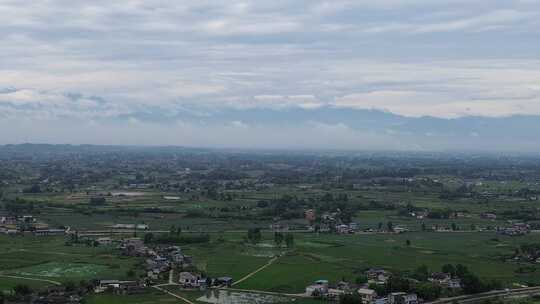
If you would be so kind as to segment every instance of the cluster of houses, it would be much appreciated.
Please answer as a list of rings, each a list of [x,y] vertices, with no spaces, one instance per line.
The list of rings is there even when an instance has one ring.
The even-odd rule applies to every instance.
[[[146,224],[116,224],[112,226],[111,227],[111,228],[116,229],[127,229],[134,230],[132,229],[141,230],[148,230],[149,228],[150,227]]]
[[[118,247],[121,251],[121,254],[125,256],[146,258],[144,263],[146,271],[145,277],[138,280],[101,280],[96,283],[94,290],[95,293],[106,292],[110,292],[123,295],[141,293],[150,284],[160,279],[165,279],[174,280],[172,276],[174,269],[194,269],[192,257],[184,254],[180,247],[172,245],[160,245],[152,247],[146,246],[141,238],[128,238],[120,241]],[[229,277],[223,277],[212,279],[194,271],[181,271],[177,276],[178,284],[186,289],[198,289],[203,290],[211,286],[231,286],[233,280]],[[110,245],[115,241],[107,237],[103,237],[94,240],[101,245]]]
[[[64,235],[69,232],[69,228],[63,229],[54,229],[49,227],[48,224],[38,221],[34,216],[30,215],[25,215],[21,216],[4,216],[0,217],[0,233],[5,234],[12,235],[16,235],[26,233],[30,233],[36,236],[45,236],[60,235]]]
[[[392,230],[382,229],[367,228],[362,231],[365,233],[372,233],[391,234],[399,234],[404,233],[409,231],[410,230],[406,227],[402,226],[395,226],[391,228],[393,229]]]
[[[179,269],[183,270],[178,275],[178,284],[187,289],[205,289],[211,286],[230,286],[233,281],[230,277],[209,278],[195,271],[186,271],[186,269],[193,269],[193,260],[191,256],[184,254],[180,247],[172,245],[159,245],[152,248],[146,246],[140,238],[129,238],[121,241],[119,248],[124,256],[145,257],[146,281],[152,282],[164,277],[169,276],[170,269]]]
[[[420,220],[429,218],[430,213],[429,210],[419,210],[415,211],[410,211],[408,214],[409,216]],[[471,214],[464,212],[456,211],[458,212],[452,212],[448,215],[448,219],[453,219],[472,218]]]
[[[151,280],[157,280],[161,274],[166,273],[174,267],[179,267],[184,268],[192,265],[193,262],[191,257],[182,253],[181,247],[175,246],[157,246],[153,248],[146,246],[141,238],[129,238],[121,241],[119,248],[124,256],[142,257],[146,257],[145,264],[147,278]]]
[[[94,289],[95,293],[109,292],[120,295],[128,295],[144,293],[147,286],[148,286],[145,280],[99,280]]]
[[[122,295],[137,294],[144,293],[147,285],[144,281],[131,281],[109,280],[96,280],[77,286],[70,287],[62,286],[52,286],[40,291],[29,294],[23,300],[19,299],[8,303],[20,303],[43,304],[76,304],[83,303],[83,297],[90,292],[100,293],[107,291],[115,294]]]
[[[369,286],[377,285],[381,286],[386,284],[393,274],[383,269],[373,268],[364,272],[367,279],[366,283],[358,285],[353,285],[346,282],[340,282],[331,286],[327,280],[319,280],[306,287],[305,291],[305,295],[310,297],[323,298],[331,300],[339,299],[340,295],[357,293],[365,304],[417,304],[421,301],[415,293],[395,292],[385,295],[379,295],[376,290]],[[444,289],[451,291],[459,291],[462,287],[460,279],[454,278],[449,274],[440,272],[435,272],[430,275],[427,281],[440,286]]]
[[[385,230],[383,229],[379,229],[367,228],[363,230],[360,229],[359,224],[355,222],[352,222],[348,224],[338,224],[334,226],[331,226],[327,224],[322,224],[318,227],[318,231],[315,227],[311,226],[308,228],[310,231],[327,232],[334,232],[338,234],[344,234],[367,233],[384,233],[389,234],[387,233],[399,234],[404,233],[409,231],[408,227],[398,226],[392,227],[392,231]]]
[[[525,235],[529,233],[530,233],[531,228],[529,224],[523,223],[513,223],[512,226],[508,227],[497,227],[496,229],[497,233],[504,235],[513,236],[518,236]]]
[[[540,249],[532,248],[528,250],[523,250],[516,252],[512,258],[513,262],[522,262],[535,263],[540,264]]]
[[[202,274],[197,272],[192,272],[184,271],[179,273],[178,279],[178,283],[185,289],[195,289],[204,290],[212,286],[229,287],[232,285],[233,281],[232,277],[222,277],[214,278],[206,277]]]
[[[337,300],[341,296],[348,293],[352,293],[356,292],[362,300],[362,303],[369,304],[418,304],[418,296],[414,293],[397,292],[391,293],[383,297],[378,295],[376,291],[365,287],[361,287],[351,291],[351,286],[345,282],[340,282],[334,287],[330,287],[328,280],[319,280],[306,287],[305,295],[310,297],[323,298],[329,300]]]
[[[34,294],[28,302],[35,304],[80,304],[82,299],[80,290],[68,290],[62,286],[54,286],[48,288],[45,290],[38,293]]]
[[[480,214],[480,218],[485,219],[491,220],[495,220],[497,219],[497,215],[493,213],[485,212],[487,213],[482,213]]]
[[[453,291],[457,291],[461,289],[462,288],[462,284],[460,279],[458,278],[453,278],[450,274],[442,272],[433,272],[427,280],[438,285],[445,289],[447,289]]]

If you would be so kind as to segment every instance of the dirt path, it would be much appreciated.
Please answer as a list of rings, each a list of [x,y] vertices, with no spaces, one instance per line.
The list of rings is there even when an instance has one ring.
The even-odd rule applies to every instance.
[[[0,277],[11,278],[15,279],[19,279],[28,280],[45,282],[50,283],[54,285],[63,285],[60,282],[46,279],[41,279],[25,277],[9,275],[6,275],[0,274]]]
[[[278,258],[279,257],[275,257],[271,259],[267,262],[267,263],[254,271],[248,274],[242,278],[232,284],[232,286],[234,286],[248,279],[257,273],[261,271],[269,266],[275,262]]]
[[[158,286],[151,286],[154,288],[161,291],[166,293],[179,299],[189,304],[195,304],[195,303],[181,296],[171,292]]]

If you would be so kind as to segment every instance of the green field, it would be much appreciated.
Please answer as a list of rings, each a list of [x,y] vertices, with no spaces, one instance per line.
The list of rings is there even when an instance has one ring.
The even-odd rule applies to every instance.
[[[35,290],[40,290],[52,285],[54,285],[52,283],[23,279],[19,279],[3,277],[0,276],[0,292],[8,292],[12,290],[16,285],[22,284],[26,285]]]
[[[42,237],[24,236],[12,237],[0,236],[0,258],[1,274],[40,278],[63,282],[96,279],[124,279],[128,270],[134,268],[139,259],[120,257],[114,248],[90,247],[84,245],[72,246],[66,246],[64,237]]]
[[[464,264],[481,277],[501,280],[509,284],[515,282],[540,282],[540,272],[523,275],[515,272],[520,265],[502,261],[500,257],[511,253],[520,244],[530,242],[540,242],[540,235],[534,234],[523,237],[505,237],[490,233],[457,232],[449,233],[418,232],[398,235],[337,235],[295,234],[296,247],[280,258],[272,265],[235,287],[247,289],[301,293],[305,286],[318,279],[327,279],[335,282],[343,279],[354,281],[362,269],[373,267],[381,267],[394,271],[411,271],[421,265],[426,265],[434,271],[438,271],[443,264]],[[207,272],[212,275],[229,275],[237,279],[267,262],[269,258],[255,257],[246,254],[253,253],[254,249],[241,244],[239,235],[227,234],[228,242],[199,246],[187,246],[188,252],[198,257],[198,263],[204,266]],[[411,245],[406,247],[406,240],[411,240]],[[263,247],[259,251],[268,250]]]
[[[32,277],[58,278],[59,279],[65,278],[72,279],[84,279],[101,277],[106,274],[108,267],[107,265],[101,265],[86,263],[72,263],[52,262],[48,262],[43,264],[17,269],[15,273],[16,275]]]

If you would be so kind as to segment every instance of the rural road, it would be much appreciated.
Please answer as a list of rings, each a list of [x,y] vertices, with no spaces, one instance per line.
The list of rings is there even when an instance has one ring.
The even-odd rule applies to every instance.
[[[274,257],[271,259],[264,265],[252,272],[248,274],[242,278],[232,284],[232,286],[234,286],[248,279],[257,273],[261,271],[275,262],[278,258],[279,257]]]
[[[189,304],[195,304],[195,303],[181,296],[171,292],[167,290],[160,287],[165,285],[156,286],[158,285],[152,287],[160,291],[164,292],[181,300]]]

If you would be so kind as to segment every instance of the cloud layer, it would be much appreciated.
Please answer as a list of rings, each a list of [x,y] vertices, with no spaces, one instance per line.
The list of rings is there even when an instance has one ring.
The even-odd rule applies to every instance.
[[[386,111],[405,117],[428,116],[449,119],[471,116],[504,117],[515,115],[540,115],[540,2],[535,0],[466,0],[295,1],[90,1],[23,1],[0,1],[0,42],[0,120],[5,124],[11,121],[28,120],[36,124],[70,126],[74,120],[90,124],[106,122],[126,123],[150,121],[163,125],[177,120],[183,112],[201,118],[205,124],[212,123],[203,118],[216,111],[263,109],[274,110],[298,109],[311,110],[332,108]],[[242,117],[230,117],[230,127],[242,127]],[[31,135],[21,130],[11,141]]]

